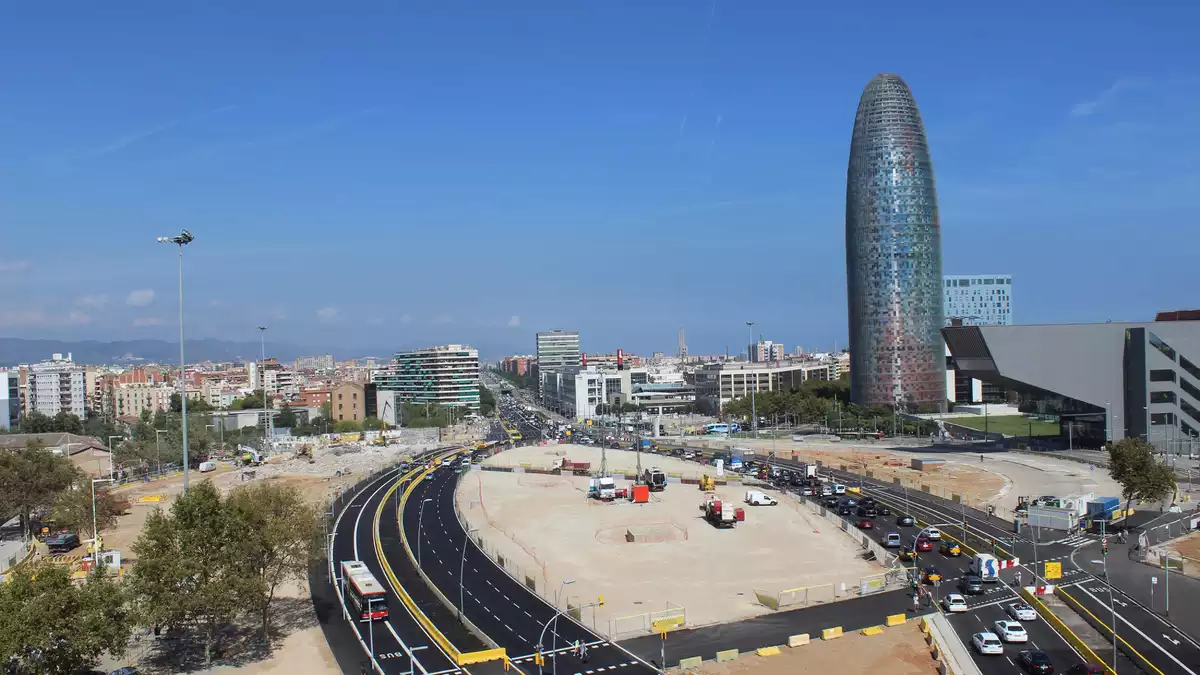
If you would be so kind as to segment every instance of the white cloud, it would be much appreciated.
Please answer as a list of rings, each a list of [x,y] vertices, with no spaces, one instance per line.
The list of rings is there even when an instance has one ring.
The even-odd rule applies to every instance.
[[[15,272],[23,271],[28,269],[32,266],[27,260],[16,260],[14,261],[0,261],[0,273]]]
[[[399,319],[400,323],[406,324],[412,322],[412,317],[407,313],[402,315]]]
[[[154,317],[138,317],[133,320],[132,325],[136,327],[146,327],[163,325],[163,321],[161,319]]]
[[[320,309],[316,312],[318,319],[324,322],[333,322],[338,320],[341,316],[339,308],[333,307],[326,307]]]
[[[135,307],[145,307],[152,303],[155,297],[155,291],[151,289],[132,290],[128,295],[126,299],[126,304]]]
[[[1123,78],[1117,80],[1109,87],[1097,95],[1094,99],[1078,103],[1072,107],[1070,114],[1074,117],[1083,117],[1093,115],[1102,107],[1106,106],[1121,93],[1148,84],[1145,80],[1137,78]]]
[[[78,306],[93,309],[101,309],[107,306],[110,299],[107,294],[94,294],[82,296],[76,299],[75,304]]]
[[[517,315],[513,315],[506,324],[510,327],[516,327],[520,326],[520,317]]]

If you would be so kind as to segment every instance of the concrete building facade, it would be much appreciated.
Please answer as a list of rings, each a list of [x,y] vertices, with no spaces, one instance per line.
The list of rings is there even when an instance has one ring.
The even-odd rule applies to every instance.
[[[580,337],[578,331],[571,331],[554,330],[547,332],[537,332],[536,337],[536,349],[537,365],[540,370],[551,370],[573,368],[579,368],[581,364],[581,358]]]
[[[18,425],[22,413],[21,392],[19,373],[15,371],[0,371],[0,429],[10,430]]]
[[[1095,447],[1129,436],[1145,438],[1161,449],[1195,447],[1200,441],[1200,320],[1164,320],[1134,323],[947,327],[941,330],[958,368],[968,375],[1017,393],[1022,410],[1058,418],[1065,425],[1070,422],[1072,442]]]

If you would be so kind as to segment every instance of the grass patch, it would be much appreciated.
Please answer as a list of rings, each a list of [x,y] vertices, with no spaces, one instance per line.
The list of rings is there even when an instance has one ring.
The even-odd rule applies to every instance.
[[[1020,415],[1009,415],[1007,416],[987,416],[986,421],[986,431],[1012,436],[1025,437],[1029,436],[1032,430],[1032,436],[1056,436],[1060,434],[1060,426],[1058,422],[1051,422],[1036,420],[1030,420]],[[946,418],[945,422],[983,431],[985,430],[985,416],[980,416]]]

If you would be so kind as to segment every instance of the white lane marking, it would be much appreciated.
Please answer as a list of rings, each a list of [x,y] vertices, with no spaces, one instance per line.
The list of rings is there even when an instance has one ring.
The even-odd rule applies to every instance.
[[[1157,642],[1131,623],[1118,612],[1115,616],[1153,645],[1165,655],[1178,665],[1185,671],[1191,675],[1197,675],[1196,672],[1189,668]],[[1090,596],[1099,604],[1105,604],[1095,595],[1083,586],[1078,586],[1077,588]],[[1109,628],[1111,633],[1113,628]]]
[[[416,654],[412,652],[398,635],[389,620],[385,622],[385,624],[389,631],[406,652],[414,664],[422,673],[426,673],[428,675],[428,671],[426,669],[419,661],[416,657]]]

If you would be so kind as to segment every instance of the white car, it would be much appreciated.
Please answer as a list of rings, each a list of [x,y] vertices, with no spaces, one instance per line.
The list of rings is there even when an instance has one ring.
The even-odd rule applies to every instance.
[[[834,494],[845,494],[846,490],[845,486],[841,484],[833,484],[833,490]]]
[[[945,611],[953,613],[960,612],[966,612],[969,610],[965,597],[959,594],[949,594],[943,599],[942,604]]]
[[[446,467],[451,466],[451,459],[449,458],[444,458],[441,463],[441,465]]]
[[[833,494],[833,490],[831,486],[827,485],[823,485],[821,489],[821,496],[830,496]]]
[[[1017,602],[1007,605],[1006,610],[1009,616],[1018,621],[1032,621],[1038,618],[1037,612],[1030,606],[1024,603]]]
[[[975,649],[981,654],[1003,655],[1003,644],[997,636],[990,632],[975,633],[972,637],[972,643]]]
[[[941,540],[941,535],[940,530],[935,527],[929,527],[924,530],[925,537],[931,540]]]
[[[1003,641],[1007,643],[1023,643],[1028,641],[1028,634],[1019,622],[1010,620],[999,620],[994,622],[995,633],[1000,636]]]

